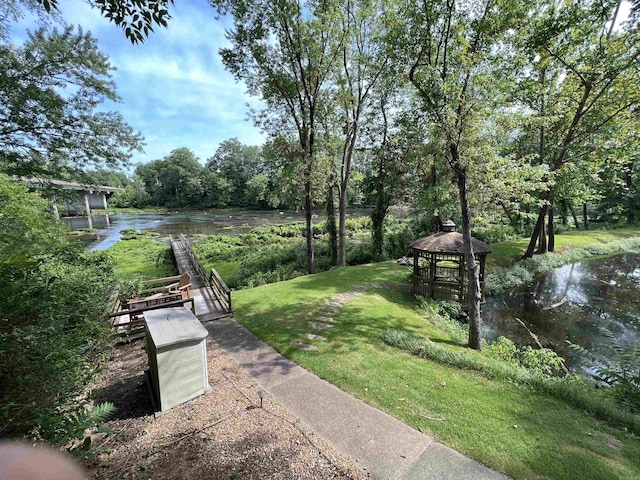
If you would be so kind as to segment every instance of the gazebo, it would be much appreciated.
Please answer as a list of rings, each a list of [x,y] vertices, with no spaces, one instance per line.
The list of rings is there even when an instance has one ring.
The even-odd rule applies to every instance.
[[[456,224],[449,219],[442,226],[442,231],[430,236],[416,240],[411,245],[411,252],[413,259],[412,292],[438,300],[453,300],[464,304],[466,300],[466,289],[468,281],[465,266],[463,235],[455,231]],[[481,291],[483,298],[486,255],[492,251],[490,246],[486,243],[472,238],[473,249],[479,268],[479,275]]]

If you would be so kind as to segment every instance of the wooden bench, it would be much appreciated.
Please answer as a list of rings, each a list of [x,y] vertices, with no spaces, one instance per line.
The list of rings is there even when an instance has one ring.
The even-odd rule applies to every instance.
[[[161,305],[177,301],[182,299],[182,293],[176,293],[178,294],[161,295],[163,294],[155,295],[143,299],[135,298],[127,301],[127,306],[128,310],[145,310],[149,307]],[[130,314],[130,328],[135,328],[142,325],[144,319],[141,311],[140,313],[134,314]]]
[[[110,314],[109,317],[114,319],[112,325],[119,334],[131,334],[133,330],[137,330],[142,327],[144,319],[142,314],[146,311],[183,306],[187,303],[191,303],[191,310],[195,315],[195,303],[193,298],[183,298],[181,293],[177,294],[164,295],[160,294],[145,298],[135,298],[128,301],[123,310]],[[129,320],[124,322],[118,322],[117,318],[128,316]],[[121,330],[122,326],[126,330]]]
[[[149,293],[158,292],[172,294],[181,294],[183,298],[190,298],[191,278],[189,273],[183,273],[182,275],[144,281],[142,285],[159,285],[154,287],[144,289],[141,293]],[[166,285],[160,285],[158,284],[172,282]]]

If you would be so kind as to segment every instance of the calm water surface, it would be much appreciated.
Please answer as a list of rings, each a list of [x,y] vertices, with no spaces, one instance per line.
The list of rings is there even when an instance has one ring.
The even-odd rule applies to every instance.
[[[576,357],[566,344],[566,340],[582,346],[599,355],[607,356],[610,349],[606,347],[610,342],[606,332],[610,332],[619,344],[628,345],[640,341],[640,254],[623,254],[610,257],[581,262],[561,267],[546,275],[540,276],[528,287],[489,297],[483,311],[483,327],[485,338],[491,341],[500,335],[508,337],[520,345],[534,345],[531,336],[513,317],[521,319],[544,346],[553,349],[578,371],[589,372],[586,362]]]
[[[174,212],[166,214],[122,215],[93,215],[92,222],[96,233],[80,237],[90,250],[102,250],[111,246],[120,240],[120,231],[127,229],[156,232],[163,238],[167,238],[171,235],[183,234],[187,235],[202,234],[210,235],[215,234],[229,234],[234,235],[248,232],[257,225],[274,225],[304,220],[304,212],[284,211],[218,210],[202,211]],[[87,217],[64,218],[71,231],[89,227]],[[371,214],[369,209],[352,209],[348,215],[353,216],[362,216]]]

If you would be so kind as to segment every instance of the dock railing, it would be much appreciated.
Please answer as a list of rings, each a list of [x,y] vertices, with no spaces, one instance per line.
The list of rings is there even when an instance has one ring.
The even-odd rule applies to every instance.
[[[200,260],[191,247],[189,240],[184,234],[180,234],[176,241],[188,254],[196,272],[205,284],[210,290],[223,309],[228,313],[232,313],[232,307],[231,290],[220,276],[216,270],[212,268],[208,276],[206,271]]]

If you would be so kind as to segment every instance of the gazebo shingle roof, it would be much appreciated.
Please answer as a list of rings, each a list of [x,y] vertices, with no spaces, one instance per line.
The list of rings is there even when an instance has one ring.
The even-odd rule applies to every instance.
[[[411,245],[412,249],[429,252],[444,253],[453,253],[464,254],[464,248],[463,235],[457,232],[440,232],[433,235],[416,240]],[[474,253],[490,253],[492,250],[488,244],[472,237],[472,242]]]

